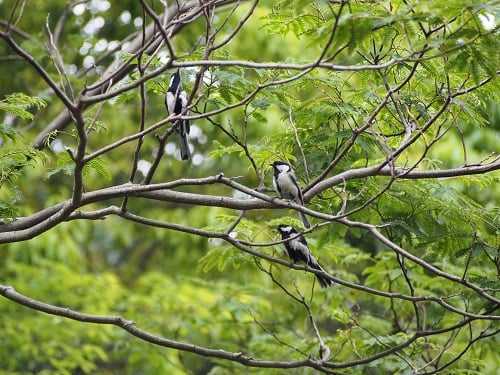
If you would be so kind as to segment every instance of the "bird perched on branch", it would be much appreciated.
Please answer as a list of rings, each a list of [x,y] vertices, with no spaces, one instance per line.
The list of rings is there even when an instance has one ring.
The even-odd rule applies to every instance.
[[[297,179],[291,167],[288,163],[281,161],[276,161],[270,164],[274,169],[273,186],[282,199],[288,199],[294,201],[299,204],[304,205],[302,192]],[[310,223],[305,214],[299,211],[299,214],[306,228],[310,228]]]
[[[165,96],[165,104],[170,115],[178,115],[182,113],[185,115],[189,115],[189,111],[183,112],[187,105],[187,98],[186,93],[182,88],[180,71],[178,69],[171,77],[168,90]],[[191,156],[187,137],[190,131],[190,127],[189,120],[176,120],[175,129],[179,136],[180,149],[181,160],[189,160]]]
[[[311,253],[304,236],[301,235],[297,237],[298,233],[292,226],[283,225],[279,225],[278,228],[283,240],[291,239],[283,243],[286,249],[289,257],[293,263],[302,262],[308,267],[318,270],[324,271]],[[330,279],[317,274],[315,275],[321,287],[325,288],[330,286],[332,282]]]

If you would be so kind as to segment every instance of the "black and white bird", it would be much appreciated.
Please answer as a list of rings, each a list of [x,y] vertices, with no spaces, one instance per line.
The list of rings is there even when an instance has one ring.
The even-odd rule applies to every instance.
[[[279,225],[278,230],[284,240],[294,237],[296,237],[283,243],[286,249],[289,257],[293,263],[302,262],[308,267],[318,270],[324,271],[323,269],[316,260],[311,253],[304,236],[301,235],[297,237],[298,232],[291,226],[283,225]],[[315,273],[315,275],[321,287],[325,288],[330,286],[332,282],[331,280]]]
[[[270,165],[274,168],[273,185],[276,191],[282,199],[289,199],[301,205],[304,205],[302,191],[295,175],[291,167],[288,163],[281,161],[275,161]],[[306,228],[310,228],[310,223],[306,215],[299,211],[299,214]]]
[[[185,115],[189,115],[189,111],[183,112],[187,105],[187,98],[186,93],[182,88],[180,71],[178,69],[171,77],[168,90],[165,96],[165,104],[170,115],[178,115],[182,113]],[[190,127],[189,120],[178,120],[175,129],[179,136],[181,160],[189,160],[191,156],[187,137],[190,131]]]

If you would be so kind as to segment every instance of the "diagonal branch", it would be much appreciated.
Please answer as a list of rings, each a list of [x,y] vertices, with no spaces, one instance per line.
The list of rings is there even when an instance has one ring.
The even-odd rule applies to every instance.
[[[67,109],[71,112],[76,112],[76,107],[73,102],[69,99],[56,82],[52,79],[47,71],[41,66],[39,62],[19,45],[15,41],[8,33],[0,31],[0,37],[20,56],[28,63],[33,67],[40,76],[54,92],[57,96],[63,103]]]

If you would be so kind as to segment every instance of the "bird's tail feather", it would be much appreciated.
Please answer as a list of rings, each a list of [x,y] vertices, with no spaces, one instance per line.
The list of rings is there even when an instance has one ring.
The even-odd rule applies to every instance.
[[[180,151],[181,159],[184,160],[189,160],[191,156],[187,137],[187,134],[183,134],[179,131],[179,137]]]
[[[306,228],[310,228],[311,226],[311,225],[307,217],[304,213],[299,211],[299,214],[303,223]]]
[[[321,275],[315,274],[316,277],[322,288],[324,288],[328,287],[332,284],[331,280]],[[308,264],[311,268],[319,270],[324,272],[324,270],[323,269],[315,259],[315,258],[311,256],[309,260]]]

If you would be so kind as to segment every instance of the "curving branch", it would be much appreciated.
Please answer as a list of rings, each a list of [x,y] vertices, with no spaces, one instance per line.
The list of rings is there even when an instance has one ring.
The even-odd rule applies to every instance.
[[[344,216],[330,215],[315,211],[300,205],[269,196],[237,183],[231,178],[220,175],[197,179],[182,179],[165,183],[145,185],[138,185],[129,183],[101,189],[83,194],[80,204],[75,205],[68,201],[44,209],[30,216],[21,218],[11,223],[0,225],[0,243],[16,242],[32,238],[42,233],[68,218],[70,214],[79,208],[92,203],[103,202],[111,199],[132,196],[169,202],[177,202],[186,204],[211,206],[239,210],[269,209],[278,207],[295,209],[317,218],[329,221],[338,220]],[[309,201],[315,196],[328,189],[349,180],[378,176],[394,177],[394,170],[386,166],[381,169],[377,166],[349,170],[327,179],[317,184],[304,195],[304,201]],[[500,169],[500,160],[487,164],[444,170],[420,171],[408,171],[404,168],[396,168],[396,177],[404,179],[443,178],[479,174]],[[249,195],[255,199],[239,199],[223,196],[214,196],[182,192],[169,190],[183,186],[207,185],[220,183]]]
[[[153,54],[158,48],[164,40],[162,33],[157,30],[157,22],[153,21],[144,28],[144,37],[141,32],[136,33],[133,37],[127,36],[122,43],[127,42],[127,47],[123,52],[131,55],[131,58],[124,62],[118,57],[112,62],[95,82],[83,88],[82,93],[77,99],[81,106],[82,113],[92,104],[106,100],[105,97],[109,98],[117,96],[121,93],[137,87],[167,70],[172,68],[171,62],[157,70],[152,74],[147,74],[136,81],[131,86],[125,85],[116,90],[110,90],[110,88],[117,85],[130,73],[137,68],[133,61],[136,57],[142,54]],[[71,113],[65,110],[58,114],[36,137],[33,141],[34,146],[38,149],[44,149],[44,140],[47,135],[57,130],[63,130],[72,122]],[[175,4],[169,7],[165,13],[166,21],[171,22],[175,19],[183,15],[188,14],[192,21],[201,15],[200,10],[202,6],[197,0],[187,2],[180,8]],[[238,0],[219,0],[215,2],[217,7],[222,7]],[[22,56],[29,61],[37,62],[34,58],[26,54]],[[171,34],[174,35],[182,29],[181,27],[175,27]],[[61,90],[55,84],[50,86],[56,93]],[[87,97],[96,97],[103,99],[88,101]],[[144,46],[144,39],[148,41]]]
[[[403,179],[429,179],[450,178],[470,175],[483,174],[490,172],[495,171],[500,169],[500,162],[498,158],[491,162],[484,164],[464,166],[456,168],[441,170],[417,170],[401,167],[392,168],[388,166],[381,167],[377,165],[370,167],[349,170],[341,173],[317,183],[304,194],[304,199],[306,202],[330,188],[340,184],[345,181],[377,176],[385,176]]]
[[[464,14],[427,30],[425,21],[406,20],[418,26],[412,31],[404,21],[394,27],[396,36],[387,35],[388,47],[375,37],[347,38],[349,30],[344,28],[360,5],[348,0],[311,5],[312,18],[323,25],[315,52],[283,61],[249,61],[224,57],[226,52],[223,48],[237,42],[241,31],[258,12],[259,1],[219,0],[160,2],[163,7],[157,14],[155,2],[141,0],[143,26],[141,30],[122,39],[115,50],[102,52],[95,60],[106,69],[95,81],[85,84],[72,83],[65,69],[61,37],[72,6],[86,0],[78,0],[65,8],[53,31],[47,26],[49,47],[54,54],[57,77],[24,49],[19,41],[32,38],[18,28],[26,1],[17,2],[7,21],[0,20],[0,39],[36,72],[61,106],[52,121],[34,138],[34,147],[41,149],[46,135],[74,124],[76,148],[66,150],[75,164],[71,192],[58,203],[11,222],[0,223],[0,243],[4,244],[34,238],[65,221],[84,220],[103,220],[112,215],[140,225],[184,233],[204,239],[215,238],[255,261],[259,270],[270,277],[279,292],[290,297],[294,307],[299,306],[311,327],[307,335],[315,347],[320,346],[319,359],[268,329],[251,312],[254,322],[281,345],[293,350],[293,355],[279,359],[253,358],[252,354],[200,346],[154,335],[119,316],[93,315],[41,302],[17,292],[10,286],[0,286],[0,294],[9,300],[35,310],[85,323],[113,325],[146,342],[214,359],[220,359],[255,368],[308,368],[331,375],[342,369],[352,372],[390,356],[398,360],[410,371],[436,373],[461,359],[476,342],[499,333],[494,324],[500,320],[498,290],[472,278],[474,263],[472,243],[465,269],[447,271],[411,253],[404,244],[393,241],[391,223],[377,207],[376,225],[354,220],[354,214],[377,205],[398,179],[437,179],[491,173],[500,169],[500,157],[493,153],[476,164],[467,164],[469,156],[460,116],[468,113],[459,103],[484,90],[500,71],[477,66],[486,74],[456,74],[443,68],[443,86],[412,97],[415,82],[424,69],[435,69],[430,62],[445,66],[449,58],[464,49],[476,46],[482,36],[491,36],[493,31],[485,32],[477,19],[471,28],[477,33],[461,43],[443,43],[455,40],[477,16],[477,11],[468,9]],[[338,112],[326,122],[342,122],[338,128],[346,132],[333,148],[333,156],[322,159],[307,152],[308,129],[302,127],[298,103],[280,100],[281,109],[288,108],[295,144],[302,157],[308,184],[304,190],[304,202],[315,204],[308,207],[265,194],[264,174],[259,165],[268,156],[253,151],[247,137],[252,123],[247,120],[261,109],[254,100],[275,88],[296,89],[315,75],[341,78],[343,87],[330,87],[327,80],[322,80],[320,93]],[[387,265],[387,283],[371,287],[336,272],[311,269],[277,257],[271,247],[285,241],[238,238],[247,225],[243,218],[259,210],[295,210],[315,218],[315,225],[296,236],[330,228],[355,228],[387,253],[395,256],[398,263],[393,270]],[[221,174],[199,178],[185,178],[157,184],[149,184],[163,155],[159,152],[143,184],[133,184],[146,137],[162,128],[161,148],[175,129],[171,126],[180,119],[203,120],[230,137],[243,151],[259,178],[259,187],[251,188]],[[390,306],[390,315],[396,323],[388,334],[405,334],[393,342],[387,341],[357,317],[357,311],[349,312],[345,341],[337,349],[330,344],[335,334],[325,323],[331,316],[316,316],[317,306],[331,310],[340,299],[337,288],[346,288],[373,304],[380,301]],[[95,108],[94,121],[98,121],[106,101],[133,90],[140,93],[140,124],[119,139],[96,142],[98,149],[92,149],[91,127],[84,121],[84,112]],[[150,122],[147,85],[173,68],[196,68],[197,74],[183,113]],[[133,212],[131,200],[155,202],[163,206],[183,204],[193,207],[219,207],[235,215],[223,229],[211,230],[151,218],[143,211]],[[84,168],[97,157],[135,147],[128,183],[85,191]],[[233,69],[258,78],[228,105],[219,105],[215,83],[206,89],[204,73],[210,68]],[[424,159],[455,130],[460,133],[464,165],[444,170],[421,170]],[[283,268],[320,275],[338,284],[317,294],[308,301],[295,284],[296,293],[276,280],[275,273]],[[347,73],[375,80],[371,101],[365,100],[359,108],[361,112],[353,115],[339,103],[353,98],[356,107],[361,89],[341,92],[351,84]],[[353,208],[347,191],[348,181],[359,180],[362,187],[357,197],[370,189],[373,176],[381,184],[375,193]],[[412,269],[434,277],[451,291],[439,295],[420,289],[419,281],[412,279]],[[175,35],[195,21],[204,29],[192,46],[183,50]],[[242,140],[220,124],[234,108],[244,113]],[[374,161],[367,148],[362,147],[361,164],[348,164],[365,136],[370,136],[380,160]],[[376,350],[362,353],[348,335],[360,333],[375,342]],[[432,347],[438,335],[445,340],[443,347],[424,350],[416,360],[413,354],[422,340]],[[388,17],[372,29],[374,34],[392,28],[393,18]],[[192,187],[212,185],[215,195],[193,193]],[[321,195],[333,188],[343,207],[335,207],[337,200],[321,205],[331,194]],[[441,310],[447,319],[430,323],[428,312]],[[335,362],[345,343],[352,346],[347,360]],[[498,266],[499,262],[495,249],[486,254],[487,259]],[[344,164],[364,167],[331,174]],[[378,8],[381,14],[393,12],[374,1],[364,1]],[[322,168],[311,180],[308,166]],[[162,66],[155,64],[165,51],[168,59]],[[82,68],[75,76],[82,79],[90,70]],[[406,152],[414,151],[409,160],[401,162]],[[129,55],[124,59],[119,57],[122,48]],[[461,347],[450,356],[462,336]],[[115,199],[121,199],[121,206],[115,206]],[[317,295],[326,298],[318,303]],[[409,312],[398,311],[400,305]],[[189,51],[199,53],[193,58]]]
[[[17,54],[23,58],[23,60],[29,63],[55,93],[68,110],[72,114],[76,113],[76,107],[72,100],[70,100],[64,92],[55,81],[51,78],[49,74],[35,58],[34,58],[17,43],[8,32],[4,32],[0,31],[0,36]]]
[[[25,296],[15,291],[13,287],[0,285],[0,294],[6,298],[12,301],[25,306],[29,308],[49,314],[64,317],[73,320],[88,323],[110,325],[114,325],[147,342],[160,346],[197,354],[207,357],[223,359],[243,364],[250,367],[291,369],[292,368],[310,367],[326,373],[332,373],[322,366],[321,361],[316,361],[309,358],[298,361],[281,361],[259,360],[251,357],[240,352],[230,352],[220,349],[213,349],[189,343],[185,343],[161,337],[144,330],[137,327],[134,321],[124,319],[119,316],[108,316],[87,314],[75,311],[67,308],[51,305]]]
[[[17,292],[10,286],[0,285],[0,294],[6,298],[12,301],[32,309],[53,315],[64,317],[69,319],[87,323],[114,325],[145,341],[156,345],[193,353],[213,358],[218,358],[236,362],[252,367],[269,368],[293,368],[310,367],[322,372],[331,374],[331,369],[349,368],[369,363],[405,348],[415,342],[418,338],[455,330],[468,324],[474,320],[473,318],[465,318],[453,326],[433,331],[419,331],[403,343],[396,345],[369,357],[347,362],[338,363],[308,358],[297,361],[282,361],[258,360],[239,352],[230,352],[219,349],[212,349],[169,339],[154,335],[137,327],[134,322],[117,316],[111,316],[95,315],[78,312],[70,309],[52,305],[30,298]],[[479,337],[489,337],[491,334],[484,334]]]

